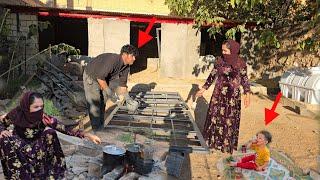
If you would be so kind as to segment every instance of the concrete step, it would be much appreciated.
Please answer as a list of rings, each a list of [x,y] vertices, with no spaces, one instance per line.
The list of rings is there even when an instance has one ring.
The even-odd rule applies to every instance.
[[[309,117],[313,119],[320,119],[320,106],[318,105],[314,105],[298,101],[293,100],[289,98],[283,97],[281,99],[281,103],[285,106],[287,106],[295,110],[293,111],[297,113],[299,113],[298,114]]]

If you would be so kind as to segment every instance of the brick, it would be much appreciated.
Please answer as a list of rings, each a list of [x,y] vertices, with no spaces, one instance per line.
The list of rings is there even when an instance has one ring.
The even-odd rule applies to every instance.
[[[16,21],[14,19],[8,18],[7,17],[6,22],[7,22],[11,24],[12,24],[16,25]]]
[[[8,18],[15,19],[16,18],[16,14],[14,13],[10,13],[8,16]]]
[[[26,27],[27,25],[27,21],[20,21],[20,26],[22,27]]]
[[[30,15],[22,14],[20,12],[19,17],[20,21],[29,20],[30,20],[30,16],[29,18]]]
[[[14,19],[8,14],[6,17],[6,21],[9,21],[7,20],[11,21]]]
[[[29,32],[29,27],[23,26],[21,26],[20,29],[21,32]]]
[[[30,15],[29,18],[29,20],[37,22],[38,19],[36,15]]]
[[[14,17],[14,19],[12,19],[12,24],[17,25],[17,21]]]
[[[103,161],[103,160],[99,158],[94,158],[96,157],[92,158],[89,161],[88,171],[88,175],[92,177],[96,177],[98,178],[102,175]]]
[[[38,21],[27,21],[27,26],[29,27],[31,25],[36,25],[36,27],[38,23],[36,22]]]
[[[8,25],[12,25],[13,24],[13,20],[11,19],[6,19],[5,23]]]
[[[126,174],[119,179],[120,180],[128,180],[137,179],[141,176],[140,175],[134,172],[129,172],[131,173]]]
[[[37,48],[35,44],[33,43],[29,43],[28,49],[29,51],[33,51],[33,52],[37,51]]]
[[[83,146],[79,146],[78,148],[80,153],[88,156],[97,156],[102,153],[101,151],[90,148],[85,147]]]
[[[84,173],[83,173],[79,175],[78,179],[81,180],[86,180],[86,175],[85,177]]]
[[[35,54],[37,51],[33,50],[29,50],[27,47],[27,56],[31,56]]]
[[[17,35],[17,31],[13,30],[13,32],[12,30],[10,34],[12,37],[16,37]]]
[[[84,172],[87,172],[88,170],[88,168],[86,167],[73,167],[72,170],[73,173],[77,175],[79,175]]]
[[[71,168],[76,167],[83,167],[88,168],[88,164],[90,159],[91,158],[87,156],[74,154],[75,155],[73,155],[67,159],[66,160],[67,167]]]
[[[10,29],[16,31],[17,31],[17,26],[13,24],[13,25],[10,26]]]
[[[119,167],[121,166],[117,167],[110,172],[104,175],[103,178],[105,180],[111,180],[119,178],[120,175],[123,170],[123,167]]]
[[[78,149],[77,145],[63,145],[61,146],[65,156],[69,156],[74,154],[77,150]]]

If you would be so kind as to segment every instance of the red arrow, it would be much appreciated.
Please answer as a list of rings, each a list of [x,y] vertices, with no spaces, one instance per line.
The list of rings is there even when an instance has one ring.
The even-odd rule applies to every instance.
[[[265,125],[267,125],[273,121],[279,114],[275,112],[275,110],[277,106],[277,105],[279,102],[282,95],[282,94],[283,93],[279,92],[273,105],[271,110],[270,110],[266,108],[265,109]]]
[[[149,35],[149,33],[153,26],[156,20],[156,19],[154,16],[151,20],[151,21],[148,26],[145,32],[144,32],[140,30],[139,29],[138,38],[138,48],[142,47],[144,45],[152,39],[153,37]]]

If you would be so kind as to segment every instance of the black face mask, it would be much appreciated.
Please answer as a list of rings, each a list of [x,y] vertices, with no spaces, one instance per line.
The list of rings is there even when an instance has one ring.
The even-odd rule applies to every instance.
[[[43,109],[42,109],[40,110],[39,110],[35,112],[29,113],[28,117],[27,118],[27,119],[29,123],[35,125],[33,126],[37,126],[40,122],[41,124],[43,117]]]
[[[232,58],[234,58],[234,55],[228,54],[223,54],[223,59],[224,57],[225,61],[229,62],[236,61]]]

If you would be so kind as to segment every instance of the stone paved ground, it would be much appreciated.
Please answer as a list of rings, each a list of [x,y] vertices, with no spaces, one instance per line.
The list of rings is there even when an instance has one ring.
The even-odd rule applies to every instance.
[[[320,172],[319,163],[319,157],[320,127],[319,125],[320,119],[315,119],[299,115],[285,107],[280,102],[276,110],[276,112],[280,114],[276,119],[276,120],[266,127],[264,124],[264,108],[271,108],[273,103],[274,97],[261,95],[253,95],[251,99],[251,105],[247,108],[242,108],[241,113],[241,119],[239,140],[239,144],[242,144],[249,140],[257,131],[265,129],[271,132],[273,136],[273,141],[270,145],[271,149],[278,152],[281,152],[291,159],[297,167],[301,168],[306,173],[312,170]],[[128,79],[132,83],[144,84],[146,85],[156,81],[157,84],[154,90],[178,91],[186,101],[188,99],[188,104],[192,105],[192,98],[187,98],[191,90],[192,92],[196,84],[202,85],[205,81],[201,80],[194,80],[171,78],[163,78],[151,71],[146,71],[134,74]],[[216,167],[218,160],[223,157],[229,156],[214,151],[210,154],[204,155],[194,154],[190,154],[190,170],[191,174],[190,178],[195,179],[215,179],[220,175]],[[194,112],[195,119],[201,130],[204,123],[206,112],[213,88],[212,86],[209,90],[204,93],[204,98],[197,98],[197,106]]]
[[[266,129],[272,133],[273,137],[273,141],[269,147],[274,151],[281,152],[290,158],[296,166],[300,168],[306,173],[312,170],[319,171],[319,136],[320,132],[319,127],[319,120],[299,115],[285,107],[284,108],[280,102],[276,110],[280,115],[273,123],[266,127],[264,124],[264,108],[272,106],[273,101],[273,97],[258,95],[253,95],[251,99],[251,104],[249,108],[242,108],[241,115],[241,122],[240,129],[239,144],[243,144],[257,132],[262,129]],[[198,154],[192,153],[187,158],[187,163],[184,169],[185,174],[179,179],[218,179],[218,177],[223,175],[217,170],[217,164],[220,159],[229,156],[218,152],[213,151],[209,154]],[[145,72],[134,74],[130,77],[129,81],[134,85],[138,83],[147,87],[150,83],[155,82],[157,83],[154,90],[169,91],[178,91],[184,99],[188,100],[190,106],[193,100],[188,98],[188,94],[193,88],[192,84],[202,84],[204,81],[196,80],[186,80],[167,78],[162,78],[151,72],[145,71]],[[202,127],[204,121],[209,100],[212,92],[212,87],[204,93],[204,98],[197,98],[197,106],[194,112],[195,119],[200,128]]]

